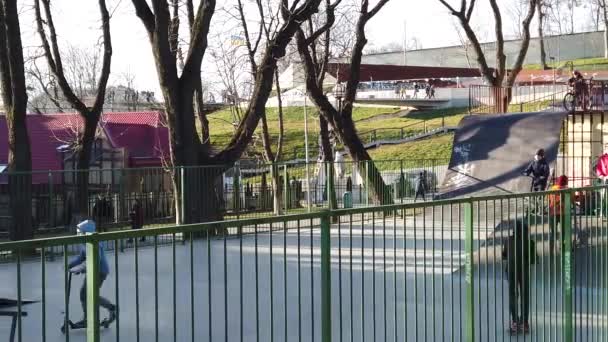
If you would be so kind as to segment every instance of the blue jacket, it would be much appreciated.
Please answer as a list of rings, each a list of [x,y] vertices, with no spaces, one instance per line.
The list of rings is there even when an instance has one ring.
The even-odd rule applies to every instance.
[[[107,261],[103,247],[100,244],[99,249],[99,259],[100,263],[99,268],[101,277],[106,277],[109,273],[109,265]],[[86,260],[86,248],[83,244],[80,248],[79,254],[74,258],[70,262],[68,266],[70,269],[82,263]]]

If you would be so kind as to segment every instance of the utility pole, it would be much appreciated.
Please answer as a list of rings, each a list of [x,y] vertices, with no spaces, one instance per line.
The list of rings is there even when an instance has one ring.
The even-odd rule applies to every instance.
[[[404,19],[403,36],[403,65],[407,65],[407,24],[405,20]]]

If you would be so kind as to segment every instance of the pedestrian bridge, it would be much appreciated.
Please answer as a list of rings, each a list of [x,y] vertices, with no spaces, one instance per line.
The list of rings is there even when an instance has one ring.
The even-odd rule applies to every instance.
[[[379,105],[393,106],[404,107],[409,107],[414,108],[418,110],[426,110],[447,107],[451,101],[448,99],[432,99],[410,98],[405,98],[401,99],[397,98],[380,98],[371,97],[367,98],[358,98],[355,102],[360,104]]]

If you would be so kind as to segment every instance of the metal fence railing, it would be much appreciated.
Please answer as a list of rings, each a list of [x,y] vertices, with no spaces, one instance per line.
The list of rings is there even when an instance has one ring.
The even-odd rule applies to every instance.
[[[514,320],[518,338],[533,341],[605,341],[608,335],[607,318],[608,310],[607,187],[595,187],[550,192],[331,210],[295,215],[225,221],[160,228],[0,243],[0,251],[12,262],[0,264],[0,290],[7,299],[14,299],[14,306],[2,310],[14,315],[16,341],[50,341],[83,340],[84,331],[68,330],[64,336],[58,328],[69,319],[75,321],[83,317],[78,288],[86,278],[88,284],[96,284],[100,275],[100,249],[132,239],[134,248],[105,253],[110,270],[101,287],[86,287],[87,341],[326,341],[493,341],[512,340],[508,329]],[[78,246],[86,246],[86,276],[69,275],[70,250]],[[101,295],[118,307],[116,320],[107,329],[99,325],[107,310],[100,310]],[[11,325],[9,319],[0,322],[0,336],[10,336]],[[143,247],[138,240],[144,237],[153,243]],[[160,246],[160,238],[170,238],[171,244]]]
[[[244,161],[233,166],[178,168],[159,168],[90,170],[88,176],[87,202],[86,214],[97,221],[102,231],[131,228],[135,208],[139,210],[145,227],[157,227],[176,223],[174,181],[181,187],[183,177],[186,188],[197,187],[193,201],[213,201],[213,210],[221,217],[229,219],[249,217],[264,217],[280,214],[294,214],[327,208],[328,165],[321,163],[291,163],[275,164],[274,172],[271,164],[257,163]],[[36,236],[59,234],[73,230],[75,213],[78,209],[76,177],[80,171],[31,172],[32,220]],[[408,202],[414,199],[415,181],[421,172],[426,172],[428,200],[437,192],[438,182],[442,179],[449,160],[429,159],[412,159],[408,160],[377,160],[372,163],[380,171],[379,175],[390,190],[393,202]],[[338,207],[344,207],[343,195],[347,190],[351,192],[353,206],[374,205],[373,198],[363,176],[365,172],[372,164],[344,161],[334,165],[334,184]],[[7,238],[14,213],[10,208],[9,173],[1,173],[0,178],[0,240]],[[18,188],[25,185],[15,180],[13,187]],[[209,193],[214,193],[213,197],[203,197]],[[273,173],[277,179],[273,183]]]
[[[481,85],[474,85],[469,88],[469,113],[474,114],[487,114],[510,113],[542,111],[551,108],[559,111],[563,110],[562,105],[563,99],[569,88],[567,84],[555,84],[552,85],[516,86],[512,87],[496,87]]]

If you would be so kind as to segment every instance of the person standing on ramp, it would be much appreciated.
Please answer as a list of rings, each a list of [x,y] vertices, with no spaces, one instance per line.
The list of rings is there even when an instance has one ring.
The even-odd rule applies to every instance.
[[[524,171],[524,175],[532,177],[531,192],[543,191],[547,188],[547,184],[550,172],[549,166],[545,158],[545,153],[544,149],[540,149],[535,153],[534,159]]]

